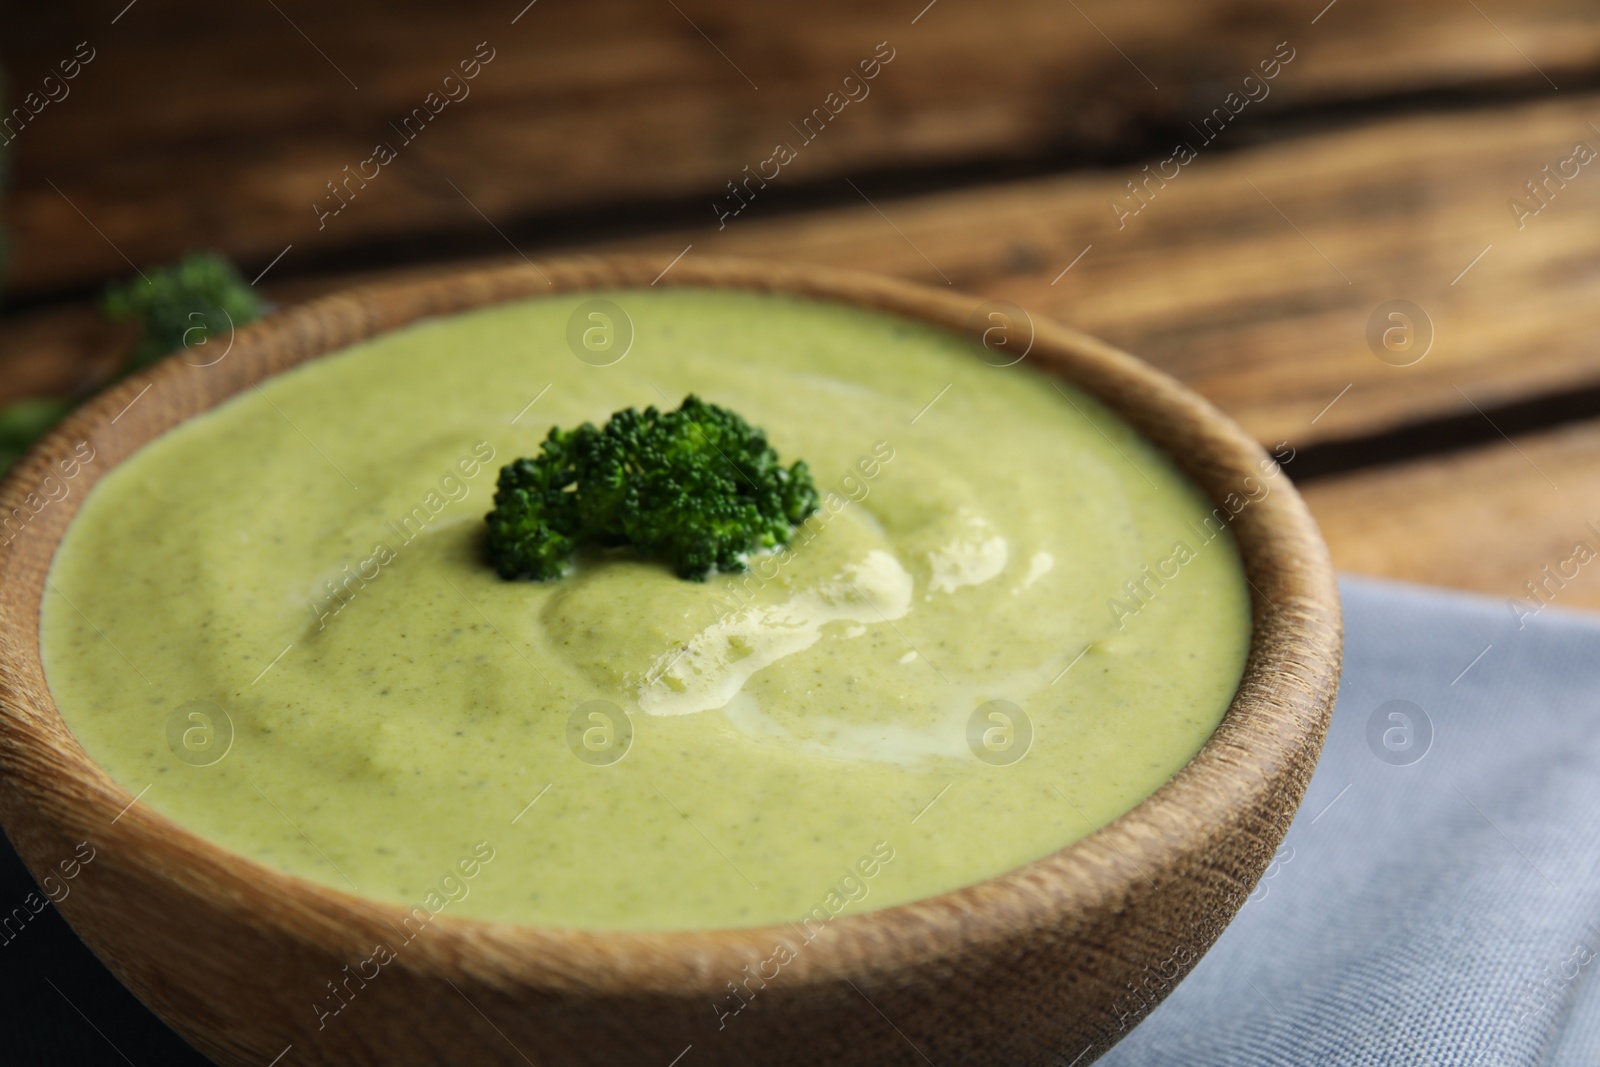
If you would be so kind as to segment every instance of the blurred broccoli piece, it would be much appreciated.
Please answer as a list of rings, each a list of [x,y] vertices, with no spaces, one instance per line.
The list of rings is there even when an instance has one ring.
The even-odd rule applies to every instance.
[[[763,434],[735,413],[689,395],[676,411],[624,409],[615,413],[603,429],[587,423],[569,431],[553,427],[537,457],[517,459],[500,470],[493,510],[487,514],[489,559],[503,579],[551,580],[567,572],[573,551],[580,546],[632,546],[642,555],[666,559],[681,578],[703,582],[714,570],[743,571],[747,553],[788,543],[793,528],[818,508],[819,496],[804,460],[784,468]]]
[[[231,330],[262,316],[265,304],[226,259],[212,252],[190,254],[173,266],[150,271],[147,276],[109,286],[102,301],[103,312],[113,320],[135,319],[141,325],[141,335],[120,373],[126,376],[181,348],[196,348],[214,335],[226,337]]]
[[[136,319],[141,327],[137,344],[109,381],[116,381],[177,350],[205,343],[214,333],[220,336],[263,315],[265,305],[226,259],[212,253],[193,253],[174,265],[149,271],[147,276],[107,287],[101,310],[113,320]],[[31,445],[78,404],[80,398],[25,398],[0,407],[0,474],[4,473]]]
[[[77,405],[75,400],[54,398],[30,398],[17,401],[0,408],[0,475],[7,471],[35,441],[49,430]]]

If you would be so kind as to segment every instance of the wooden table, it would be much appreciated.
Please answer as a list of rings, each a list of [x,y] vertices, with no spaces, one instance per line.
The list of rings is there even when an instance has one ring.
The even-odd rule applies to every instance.
[[[15,253],[0,340],[0,399],[79,387],[110,366],[126,336],[99,320],[89,301],[104,282],[201,246],[226,251],[280,305],[363,280],[468,260],[600,249],[768,257],[863,268],[1011,300],[1115,341],[1189,382],[1270,446],[1281,442],[1342,569],[1517,598],[1582,542],[1600,550],[1600,16],[1580,0],[1254,0],[1239,2],[1072,0],[733,3],[728,0],[613,0],[393,5],[387,12],[284,0],[223,13],[196,0],[33,6],[15,13],[0,50],[15,100],[38,88],[61,62],[92,53],[62,95],[10,133],[15,175],[7,206]],[[1551,587],[1558,607],[1600,607],[1600,566]]]

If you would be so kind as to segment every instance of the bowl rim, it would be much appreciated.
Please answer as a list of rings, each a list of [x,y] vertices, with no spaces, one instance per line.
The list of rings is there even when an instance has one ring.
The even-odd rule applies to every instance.
[[[0,520],[25,506],[32,516],[0,553],[0,812],[15,841],[46,824],[62,841],[87,834],[145,872],[209,899],[265,936],[359,949],[397,929],[411,910],[302,879],[216,846],[144,805],[87,755],[51,700],[39,651],[39,606],[56,546],[93,484],[145,442],[277,372],[423,319],[541,296],[658,285],[787,293],[894,314],[975,338],[992,310],[1027,328],[1035,365],[1090,392],[1145,436],[1219,504],[1254,478],[1273,477],[1270,493],[1241,507],[1231,524],[1252,590],[1253,631],[1243,676],[1221,724],[1189,762],[1149,796],[1100,829],[1024,866],[930,898],[831,918],[828,936],[805,940],[784,970],[799,984],[847,980],[933,963],[959,949],[980,949],[1048,933],[1074,914],[1121,909],[1223,841],[1246,807],[1273,810],[1286,829],[1321,744],[1339,675],[1341,636],[1337,588],[1325,547],[1296,490],[1261,446],[1225,415],[1167,375],[1103,342],[1002,302],[839,269],[712,257],[594,256],[466,269],[367,285],[299,305],[237,331],[227,361],[204,367],[171,357],[106,390],[55,427],[0,483]],[[594,930],[485,921],[445,913],[432,916],[433,933],[405,949],[409,965],[511,988],[528,986],[571,994],[723,994],[725,985],[780,944],[797,945],[797,923],[702,930]],[[70,496],[35,513],[25,500],[82,440],[108,460],[85,465]],[[1218,931],[1244,898],[1236,892]]]

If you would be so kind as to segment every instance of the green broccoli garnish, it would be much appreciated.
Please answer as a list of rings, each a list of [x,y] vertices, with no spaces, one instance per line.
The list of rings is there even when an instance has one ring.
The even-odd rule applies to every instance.
[[[111,320],[138,319],[142,328],[140,338],[121,372],[129,374],[185,346],[195,350],[215,336],[226,337],[231,327],[239,327],[263,315],[265,304],[228,261],[215,253],[192,253],[173,266],[150,272],[147,276],[108,287],[101,306]],[[211,350],[203,350],[212,359]]]
[[[100,308],[111,319],[137,319],[141,330],[136,344],[108,380],[96,384],[95,389],[106,386],[181,348],[196,349],[210,341],[213,335],[226,336],[231,326],[239,328],[263,315],[267,307],[227,260],[213,253],[192,253],[174,265],[149,270],[145,276],[107,287]],[[0,406],[0,474],[4,473],[37,439],[49,430],[93,390],[81,391],[73,397],[29,397]],[[220,358],[227,346],[223,341],[215,348],[203,350],[206,359]]]
[[[703,582],[713,571],[743,571],[747,553],[788,543],[793,527],[819,508],[819,496],[804,460],[784,469],[764,434],[735,413],[689,395],[676,411],[624,409],[615,413],[602,430],[587,422],[572,431],[552,427],[537,458],[519,458],[501,469],[488,526],[488,558],[503,579],[551,580],[567,572],[573,552],[581,546],[632,546],[639,554],[669,560],[679,578]]]

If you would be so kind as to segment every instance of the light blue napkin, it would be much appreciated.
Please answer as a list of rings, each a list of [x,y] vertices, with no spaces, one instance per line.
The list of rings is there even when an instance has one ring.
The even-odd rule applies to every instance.
[[[1600,1061],[1600,818],[1600,619],[1547,607],[1531,618],[1496,600],[1347,577],[1342,582],[1347,639],[1343,685],[1321,762],[1274,865],[1232,925],[1169,999],[1100,1062],[1111,1067],[1308,1067],[1312,1065],[1422,1065],[1446,1067],[1596,1067]]]

